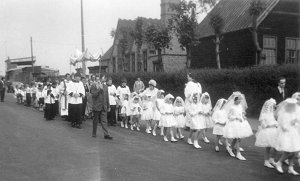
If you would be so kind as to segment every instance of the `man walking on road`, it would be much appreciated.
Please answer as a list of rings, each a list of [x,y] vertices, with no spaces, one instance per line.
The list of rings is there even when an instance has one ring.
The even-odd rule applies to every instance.
[[[97,81],[93,83],[91,87],[91,91],[92,97],[94,118],[93,121],[93,128],[92,137],[96,137],[97,129],[97,125],[99,121],[101,125],[104,132],[104,138],[107,139],[113,139],[109,134],[106,126],[107,120],[107,112],[111,111],[110,110],[109,102],[108,91],[107,85],[103,84],[98,78]]]
[[[5,90],[5,85],[6,87],[5,82],[4,76],[3,78],[2,76],[0,83],[0,101],[3,102],[4,102]]]

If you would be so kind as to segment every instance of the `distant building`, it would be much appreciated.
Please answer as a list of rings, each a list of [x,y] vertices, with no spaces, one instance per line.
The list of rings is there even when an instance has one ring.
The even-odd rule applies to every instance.
[[[136,20],[129,20],[119,19],[116,30],[112,47],[105,53],[101,59],[101,71],[109,73],[128,72],[155,72],[157,69],[158,57],[157,52],[154,47],[150,45],[145,42],[143,42],[141,49],[140,55],[138,55],[137,47],[135,42],[132,37],[128,37],[127,40],[128,46],[125,51],[121,49],[120,41],[123,41],[124,37],[124,30],[134,29]],[[177,38],[173,33],[172,39],[170,43],[170,48],[162,50],[162,59],[164,70],[167,72],[178,70],[185,68],[186,64],[186,52],[180,46],[178,42]],[[166,26],[169,20],[175,12],[171,10],[170,5],[173,3],[179,3],[180,0],[161,0],[161,19],[157,19],[143,18],[144,23],[149,25],[154,24],[162,24]],[[88,67],[93,74],[99,72],[99,66],[92,67]],[[124,57],[122,51],[124,51],[125,55]]]
[[[19,82],[28,83],[32,81],[34,79],[38,80],[37,79],[49,77],[55,77],[59,76],[59,70],[54,69],[49,67],[49,66],[32,66],[31,56],[30,58],[26,58],[12,59],[8,58],[5,62],[6,62],[6,79],[11,82]]]
[[[211,67],[217,67],[214,40],[214,30],[210,27],[209,20],[210,14],[214,13],[218,14],[224,19],[225,25],[220,46],[220,59],[222,68],[235,67],[243,67],[256,65],[256,53],[254,47],[251,30],[252,22],[252,18],[248,12],[252,0],[220,0],[220,1],[205,18],[198,27],[197,33],[200,44],[192,49],[192,59],[191,66],[196,68]],[[300,34],[299,30],[300,14],[300,0],[261,0],[265,5],[265,9],[258,18],[258,41],[263,51],[261,52],[265,55],[265,59],[259,64],[262,65],[300,64]]]

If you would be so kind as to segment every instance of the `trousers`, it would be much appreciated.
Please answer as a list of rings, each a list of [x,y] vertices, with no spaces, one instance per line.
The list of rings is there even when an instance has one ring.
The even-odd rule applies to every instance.
[[[107,121],[107,111],[103,110],[99,111],[93,111],[94,116],[93,121],[93,130],[92,134],[95,135],[97,134],[97,127],[98,121],[101,126],[103,130],[104,134],[104,136],[109,135],[108,132],[106,125]]]

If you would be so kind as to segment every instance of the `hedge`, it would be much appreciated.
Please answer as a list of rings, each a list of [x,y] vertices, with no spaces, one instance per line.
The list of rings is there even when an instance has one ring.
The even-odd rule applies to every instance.
[[[245,68],[227,69],[218,70],[214,69],[197,69],[183,70],[178,72],[166,73],[159,73],[155,72],[149,73],[125,73],[109,74],[113,79],[115,85],[120,85],[121,79],[125,77],[131,90],[137,77],[141,78],[146,86],[148,82],[152,78],[157,81],[157,87],[166,91],[166,93],[170,93],[176,96],[184,97],[184,89],[186,81],[186,73],[189,72],[193,73],[195,80],[201,83],[203,91],[209,93],[211,97],[213,106],[219,98],[228,98],[233,91],[239,91],[245,94],[247,100],[248,106],[247,114],[252,117],[257,117],[265,100],[269,99],[271,91],[274,87],[277,87],[277,82],[279,77],[282,76],[286,77],[287,81],[287,88],[292,92],[299,91],[300,82],[299,75],[299,66],[290,66],[265,66]]]

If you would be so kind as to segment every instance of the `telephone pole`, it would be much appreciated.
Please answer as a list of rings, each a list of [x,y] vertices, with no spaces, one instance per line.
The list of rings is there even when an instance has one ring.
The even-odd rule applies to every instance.
[[[83,0],[81,0],[81,30],[82,46],[82,53],[86,52],[85,51],[85,47],[84,36],[84,27],[83,12]],[[82,65],[83,75],[85,78],[86,72],[86,66],[85,59],[83,56]]]
[[[32,76],[34,80],[34,63],[33,50],[32,37],[30,37],[31,53],[31,57],[32,65]]]

